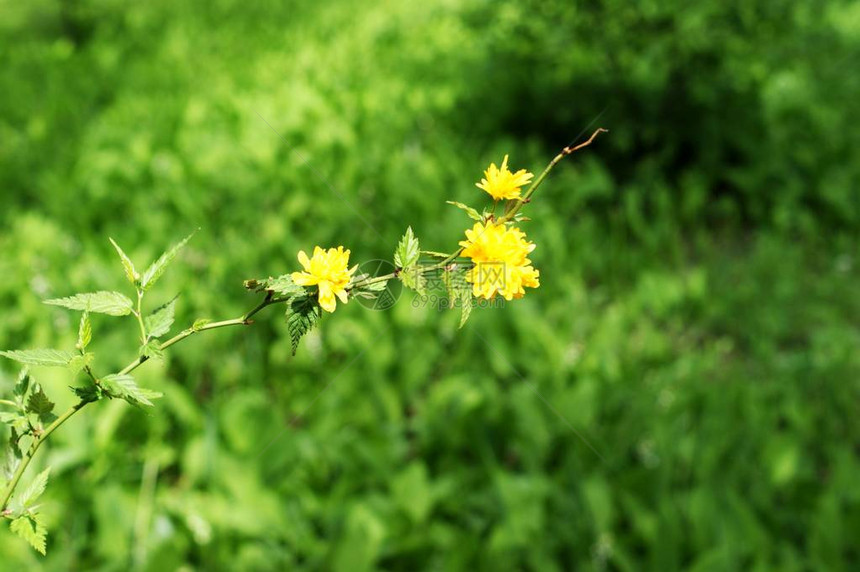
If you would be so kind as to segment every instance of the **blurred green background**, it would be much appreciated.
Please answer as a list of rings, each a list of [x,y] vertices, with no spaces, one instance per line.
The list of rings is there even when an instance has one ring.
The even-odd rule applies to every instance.
[[[46,559],[4,529],[0,534],[3,569],[186,570],[856,570],[860,565],[860,307],[858,245],[860,226],[860,3],[843,1],[661,2],[510,0],[251,2],[234,1],[0,0],[0,348],[74,347],[77,316],[40,303],[45,298],[125,286],[110,235],[142,266],[194,228],[202,229],[160,283],[152,303],[181,293],[177,327],[199,317],[232,318],[254,304],[241,280],[297,270],[297,250],[344,243],[357,261],[387,258],[410,223],[426,249],[450,250],[471,222],[443,201],[483,202],[475,183],[488,163],[510,152],[512,165],[538,171],[561,147],[599,125],[612,131],[558,167],[527,210],[542,287],[503,308],[477,311],[461,332],[455,314],[413,307],[407,295],[390,311],[374,312],[352,302],[327,318],[292,358],[281,314],[273,310],[245,330],[219,330],[192,339],[139,370],[138,381],[166,394],[154,410],[142,413],[119,401],[97,403],[56,432],[30,469],[54,468],[43,508],[51,531]],[[95,318],[96,370],[111,372],[135,357],[134,321]],[[73,402],[64,372],[38,368],[34,373],[63,409]],[[0,389],[9,392],[17,369],[3,362]]]

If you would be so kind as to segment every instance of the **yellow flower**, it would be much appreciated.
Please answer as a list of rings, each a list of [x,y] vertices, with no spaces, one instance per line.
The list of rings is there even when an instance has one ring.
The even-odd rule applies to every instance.
[[[527,241],[524,233],[517,228],[509,228],[502,224],[489,223],[475,223],[472,229],[466,229],[466,240],[458,243],[464,247],[462,255],[471,259],[474,265],[466,274],[466,280],[472,284],[473,296],[491,299],[498,293],[508,300],[524,296],[524,287],[539,288],[539,271],[531,266],[531,262],[527,257],[536,245]]]
[[[533,177],[533,174],[522,169],[513,174],[507,167],[508,155],[505,156],[500,169],[492,162],[484,174],[486,176],[476,186],[490,194],[495,200],[504,199],[514,199],[520,197],[521,187],[528,184]]]
[[[344,250],[342,246],[325,250],[316,245],[310,260],[304,251],[299,251],[298,260],[304,268],[304,272],[292,272],[291,279],[299,286],[318,286],[318,298],[320,306],[328,312],[334,312],[336,305],[335,296],[345,303],[349,302],[346,287],[357,268],[357,264],[348,270],[350,250]]]

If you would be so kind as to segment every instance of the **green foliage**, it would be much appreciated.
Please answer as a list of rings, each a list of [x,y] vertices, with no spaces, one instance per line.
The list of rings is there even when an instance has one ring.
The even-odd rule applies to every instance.
[[[124,316],[130,314],[133,308],[133,301],[123,294],[118,292],[104,291],[99,292],[78,294],[65,298],[44,300],[45,304],[60,306],[68,309],[89,312],[101,313],[113,316]]]
[[[145,318],[145,326],[147,334],[149,338],[158,338],[169,332],[170,328],[173,324],[175,317],[175,307],[177,299],[176,297],[158,308],[151,314]]]
[[[74,355],[70,360],[67,367],[72,373],[76,373],[91,365],[95,356],[91,353],[84,353],[79,355]]]
[[[37,514],[27,514],[13,519],[10,523],[10,531],[27,541],[32,547],[43,555],[46,554],[47,531]]]
[[[422,296],[427,294],[427,279],[419,265],[412,265],[402,269],[397,275],[403,285],[415,291]]]
[[[26,409],[27,413],[32,413],[38,416],[43,423],[50,423],[55,417],[52,413],[55,405],[47,396],[40,386],[37,391],[31,393],[28,399]]]
[[[160,279],[167,267],[197,231],[187,236],[164,253],[145,270],[140,279],[140,286],[143,291],[148,291]]]
[[[103,393],[97,386],[91,385],[79,387],[70,387],[71,391],[84,402],[88,403],[99,400],[103,397]]]
[[[348,287],[350,296],[371,300],[377,299],[380,295],[380,293],[385,291],[388,286],[389,280],[378,277],[374,278],[370,274],[364,273],[354,275]]]
[[[159,341],[155,339],[151,339],[139,347],[138,354],[139,356],[148,358],[163,358],[164,354]]]
[[[69,366],[72,360],[76,357],[73,353],[61,350],[45,349],[35,349],[31,350],[22,350],[0,351],[0,356],[2,356],[26,365],[47,366],[60,367]]]
[[[92,326],[89,317],[89,312],[83,312],[79,323],[78,338],[76,348],[81,352],[85,351],[92,339]]]
[[[420,245],[410,226],[399,242],[394,254],[394,264],[397,270],[397,276],[404,286],[413,290],[422,295],[426,295],[427,289],[427,280],[418,263],[420,258]]]
[[[13,389],[13,395],[20,400],[27,394],[30,387],[31,377],[27,368],[23,368],[19,373],[18,378]]]
[[[275,278],[271,278],[262,282],[260,288],[274,293],[280,296],[289,298],[305,294],[304,288],[294,283],[289,273]]]
[[[451,308],[460,308],[461,313],[458,327],[462,329],[468,320],[472,310],[473,305],[472,292],[472,286],[465,280],[465,269],[459,265],[454,265],[443,272],[442,277],[446,290],[448,305]]]
[[[162,393],[139,387],[136,383],[133,376],[126,374],[111,374],[100,378],[100,385],[108,397],[122,399],[135,406],[153,406],[152,399],[161,398]]]
[[[484,217],[475,209],[463,203],[455,201],[446,201],[447,204],[453,205],[462,210],[472,219],[476,221],[483,221]]]
[[[35,479],[14,498],[14,502],[11,506],[14,514],[20,514],[32,508],[35,503],[45,491],[50,473],[50,469],[46,469],[37,475]]]
[[[288,329],[288,333],[291,341],[292,355],[295,356],[301,339],[310,331],[321,317],[321,309],[315,299],[307,295],[301,295],[293,298],[286,303],[286,321]]]
[[[394,263],[396,268],[401,269],[406,269],[412,267],[419,261],[420,253],[419,240],[415,237],[410,225],[401,239],[394,253]]]
[[[134,285],[140,279],[140,275],[138,274],[132,261],[112,238],[108,238],[119,256],[124,269],[125,274],[129,282]]]

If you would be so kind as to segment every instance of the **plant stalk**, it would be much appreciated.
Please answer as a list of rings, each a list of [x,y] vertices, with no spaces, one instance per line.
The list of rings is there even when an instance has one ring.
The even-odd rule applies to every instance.
[[[92,401],[81,401],[66,411],[49,425],[31,444],[24,455],[12,478],[3,490],[0,500],[0,514],[5,513],[11,498],[22,476],[41,445],[50,435],[64,423]],[[250,318],[267,306],[284,301],[267,295],[265,299],[259,304],[239,318],[209,323],[197,328],[187,328],[161,345],[161,349],[165,349],[198,332],[231,326],[246,325],[253,323]],[[133,361],[120,371],[119,375],[127,374],[141,365],[149,358],[142,356]],[[88,373],[97,384],[97,379],[89,370]]]
[[[36,452],[44,441],[58,428],[78,411],[85,406],[88,402],[82,401],[69,409],[51,423],[31,444],[18,466],[12,478],[4,489],[0,506],[5,513],[9,501],[22,476]]]

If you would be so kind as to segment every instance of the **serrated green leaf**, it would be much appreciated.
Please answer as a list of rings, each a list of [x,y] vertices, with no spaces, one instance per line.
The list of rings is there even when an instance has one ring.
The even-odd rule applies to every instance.
[[[9,426],[13,430],[24,432],[30,431],[30,422],[27,416],[19,412],[5,412],[0,414],[0,422]]]
[[[388,279],[361,284],[370,280],[377,280],[369,274],[365,273],[354,275],[347,287],[351,292],[352,295],[357,295],[361,292],[379,292],[385,290],[388,283]],[[354,285],[359,284],[358,287]]]
[[[157,358],[161,359],[164,357],[164,353],[162,349],[158,340],[151,340],[139,347],[139,356],[149,358]]]
[[[394,263],[397,268],[405,269],[413,265],[418,262],[420,255],[420,248],[418,239],[415,237],[410,225],[402,238],[397,247],[394,254]]]
[[[102,387],[109,397],[123,399],[133,405],[140,405],[153,406],[151,399],[162,397],[161,393],[142,388],[138,386],[131,375],[125,374],[121,375],[117,374],[112,374],[101,378],[100,382]]]
[[[79,387],[70,386],[71,391],[83,401],[88,403],[99,400],[102,396],[101,391],[98,387],[91,385]]]
[[[91,341],[92,337],[92,326],[89,317],[89,313],[84,311],[80,319],[77,345],[77,349],[84,351]]]
[[[28,487],[19,494],[14,497],[15,512],[20,512],[32,506],[44,492],[48,482],[50,468],[43,471],[30,483]]]
[[[460,293],[459,302],[461,306],[461,315],[459,323],[460,330],[465,325],[469,318],[472,310],[472,292],[471,288],[464,288],[459,291]]]
[[[378,293],[359,289],[350,291],[350,296],[354,298],[358,298],[372,300],[378,298]]]
[[[27,402],[26,411],[37,415],[41,417],[51,413],[54,409],[55,405],[47,396],[41,387],[37,387],[39,388],[31,394]]]
[[[64,298],[44,300],[45,304],[60,306],[73,310],[92,312],[105,314],[115,316],[123,316],[131,313],[133,306],[133,301],[123,294],[118,292],[106,291],[100,291],[93,293],[83,293]]]
[[[15,473],[19,465],[22,457],[22,453],[18,444],[18,435],[13,427],[5,452],[5,457],[2,470],[5,481],[10,481]]]
[[[192,326],[192,330],[196,332],[211,322],[213,320],[206,318],[198,318],[193,322]]]
[[[78,355],[74,355],[67,366],[69,370],[76,374],[78,372],[82,370],[93,362],[95,355],[92,353],[86,353]]]
[[[13,389],[13,394],[15,397],[22,398],[27,392],[29,388],[31,378],[28,369],[26,368],[22,368],[19,374],[18,379]]]
[[[287,303],[286,317],[288,329],[291,341],[292,351],[292,355],[295,355],[301,338],[310,331],[319,319],[321,315],[321,309],[314,299],[306,296],[295,298]]]
[[[426,295],[427,291],[427,279],[424,275],[421,268],[413,265],[404,269],[398,273],[398,277],[404,286],[414,290],[421,295]]]
[[[304,288],[294,283],[289,273],[275,278],[271,278],[266,281],[265,289],[285,297],[290,298],[296,296],[303,296],[306,292]]]
[[[76,355],[66,351],[47,349],[35,349],[33,350],[22,350],[0,351],[0,355],[21,363],[29,365],[36,365],[61,367],[69,365],[70,362]]]
[[[374,292],[379,292],[385,290],[388,284],[388,280],[383,280],[381,281],[373,282],[361,287],[362,289],[367,291]]]
[[[478,221],[482,221],[483,219],[482,215],[475,209],[463,203],[455,201],[446,201],[447,204],[453,205],[465,211],[468,216],[474,220]]]
[[[145,318],[145,326],[147,333],[150,338],[157,338],[167,333],[174,322],[175,314],[175,306],[177,297],[166,303],[157,309],[150,315]]]
[[[122,263],[127,279],[131,284],[135,284],[140,277],[136,270],[132,261],[112,238],[108,238],[118,254]]]
[[[37,515],[29,514],[14,519],[10,524],[10,531],[27,541],[32,547],[43,555],[46,555],[46,547],[47,531]]]
[[[460,268],[455,267],[453,270],[447,271],[443,274],[443,280],[445,284],[450,308],[461,307],[461,314],[459,324],[459,328],[463,327],[467,321],[471,313],[472,307],[472,285],[466,281],[464,271]]]
[[[141,288],[145,291],[150,289],[163,274],[166,268],[196,232],[195,231],[164,253],[145,270],[140,280]]]

